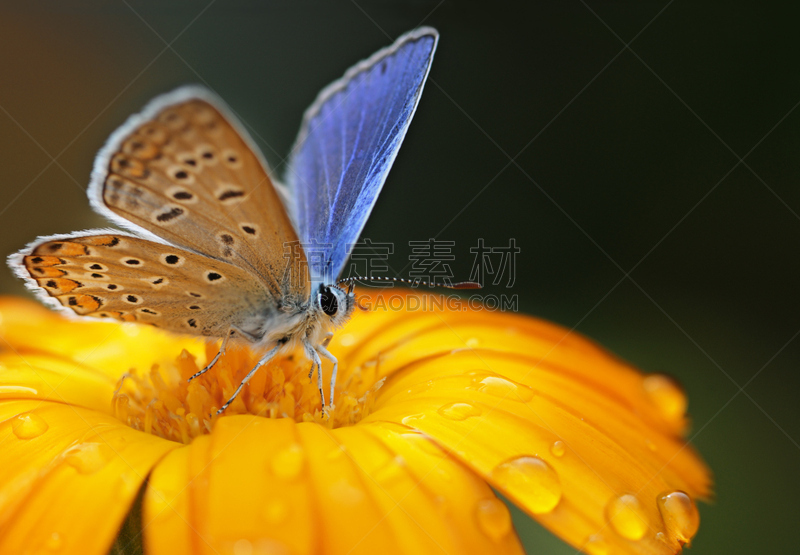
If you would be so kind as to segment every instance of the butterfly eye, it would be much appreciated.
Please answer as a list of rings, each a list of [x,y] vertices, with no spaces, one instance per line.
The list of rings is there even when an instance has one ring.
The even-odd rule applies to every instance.
[[[338,312],[338,301],[335,294],[329,288],[325,288],[319,295],[320,306],[325,314],[332,317]]]

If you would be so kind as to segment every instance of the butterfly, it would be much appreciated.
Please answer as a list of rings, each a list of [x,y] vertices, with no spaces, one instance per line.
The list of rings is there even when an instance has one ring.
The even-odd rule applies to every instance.
[[[352,280],[335,281],[343,269],[351,246],[357,241],[401,145],[419,101],[438,41],[437,30],[424,26],[400,36],[395,43],[349,69],[342,78],[325,87],[306,112],[285,173],[286,186],[273,182],[264,158],[239,121],[216,95],[199,86],[186,86],[156,98],[113,133],[96,158],[88,191],[91,207],[125,230],[103,229],[42,237],[8,258],[10,266],[47,305],[77,316],[149,324],[167,330],[223,340],[218,354],[192,379],[211,369],[224,353],[229,339],[245,340],[265,352],[218,413],[224,412],[255,372],[282,351],[300,346],[311,363],[310,380],[316,370],[323,412],[325,407],[321,367],[322,357],[333,362],[329,400],[333,407],[338,360],[326,349],[334,331],[349,319],[356,305]]]

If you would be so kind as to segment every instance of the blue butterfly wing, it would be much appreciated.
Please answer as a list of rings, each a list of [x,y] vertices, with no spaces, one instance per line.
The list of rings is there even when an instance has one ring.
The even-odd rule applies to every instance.
[[[439,36],[435,29],[424,27],[403,35],[391,46],[382,50],[348,70],[343,78],[329,85],[306,112],[289,164],[286,179],[292,192],[295,225],[307,257],[313,285],[333,282],[341,273],[352,245],[357,241],[381,190],[417,107],[431,64]]]

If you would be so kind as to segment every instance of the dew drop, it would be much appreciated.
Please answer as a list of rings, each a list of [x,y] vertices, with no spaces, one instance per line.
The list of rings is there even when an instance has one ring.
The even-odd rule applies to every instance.
[[[329,492],[330,496],[336,499],[340,504],[353,506],[360,504],[364,498],[364,494],[362,490],[352,485],[346,479],[342,479],[331,484],[329,488]]]
[[[664,494],[658,497],[657,502],[660,512],[669,533],[682,543],[688,543],[698,530],[699,526],[699,513],[691,497],[682,491],[675,491],[670,493]]]
[[[276,525],[283,524],[288,518],[290,510],[286,503],[279,499],[272,499],[266,503],[263,512],[264,517],[269,524]]]
[[[139,480],[134,475],[127,473],[122,473],[119,477],[119,481],[117,485],[117,490],[119,497],[127,502],[135,496],[139,488]]]
[[[445,468],[438,466],[434,471],[436,475],[436,480],[441,483],[451,482],[453,478],[452,474]]]
[[[234,555],[253,555],[254,551],[252,543],[246,539],[240,539],[235,542],[233,546],[233,551]]]
[[[606,506],[606,516],[613,529],[621,536],[627,539],[635,541],[640,540],[644,535],[648,527],[648,522],[647,517],[638,499],[633,494],[625,494],[621,496],[613,498]]]
[[[346,451],[346,447],[344,445],[340,445],[340,446],[330,451],[326,456],[327,460],[331,461],[331,462],[339,460],[343,457]]]
[[[465,343],[467,347],[473,349],[477,347],[480,343],[479,339],[472,337],[474,338],[469,338]]]
[[[112,455],[110,448],[106,444],[93,442],[75,445],[66,450],[63,454],[65,462],[76,469],[82,474],[92,474],[104,467]]]
[[[491,473],[491,477],[498,482],[502,490],[512,495],[523,505],[534,514],[543,514],[551,512],[558,504],[562,495],[562,490],[558,474],[548,463],[536,456],[522,456],[500,464]]]
[[[594,534],[587,539],[582,549],[582,550],[591,555],[608,555],[609,550],[608,546],[604,539],[598,534]]]
[[[2,385],[0,388],[0,398],[7,398],[13,396],[18,396],[20,395],[28,397],[34,397],[39,394],[38,390],[34,388],[24,386],[12,385]]]
[[[439,408],[438,413],[446,418],[457,421],[463,421],[470,417],[478,416],[482,413],[480,409],[470,404],[466,403],[454,402],[456,403],[450,403]]]
[[[528,402],[533,398],[534,394],[533,390],[529,387],[498,376],[486,376],[478,382],[478,386],[479,390],[485,393],[515,401]]]
[[[376,471],[374,475],[375,480],[385,486],[395,484],[400,481],[405,475],[405,471],[406,461],[401,455],[397,455]]]
[[[550,450],[553,455],[560,458],[565,454],[566,448],[565,443],[560,440],[556,440],[552,445]]]
[[[643,387],[649,398],[656,406],[667,421],[678,421],[682,420],[686,412],[688,402],[685,394],[679,385],[671,377],[661,374],[653,374],[646,376],[643,380]]]
[[[278,452],[274,457],[271,465],[273,473],[279,478],[286,480],[293,480],[300,476],[305,467],[305,453],[302,447],[298,444],[293,444]]]
[[[42,435],[48,430],[49,426],[42,418],[34,413],[24,413],[16,416],[12,422],[12,432],[20,439],[31,439]]]
[[[476,507],[476,516],[480,529],[495,542],[499,542],[508,535],[512,527],[512,522],[510,512],[503,502],[495,498],[480,500]]]
[[[255,542],[254,546],[253,555],[291,555],[292,551],[287,545],[279,541],[269,538],[262,538]]]
[[[339,338],[339,342],[342,346],[347,347],[354,345],[356,341],[356,337],[352,334],[342,334]]]
[[[442,519],[447,519],[451,518],[452,512],[451,506],[448,500],[447,496],[441,495],[436,495],[432,500],[437,512]]]
[[[406,416],[401,420],[402,424],[411,428],[415,428],[418,424],[418,423],[426,418],[426,416],[423,412],[410,415]]]
[[[140,333],[142,329],[141,325],[128,322],[129,323],[123,323],[121,327],[124,333],[129,337],[133,338],[137,337]]]
[[[57,532],[52,532],[49,536],[45,542],[45,546],[48,550],[53,551],[58,551],[62,547],[63,543],[63,539],[61,535]]]

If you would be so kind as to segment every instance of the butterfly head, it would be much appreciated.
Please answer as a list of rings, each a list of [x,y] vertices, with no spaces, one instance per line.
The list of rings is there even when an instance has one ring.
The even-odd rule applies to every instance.
[[[346,291],[335,285],[328,285],[320,284],[319,288],[314,298],[315,308],[330,320],[331,326],[336,327],[343,325],[349,318],[355,305],[355,296],[351,287]]]

